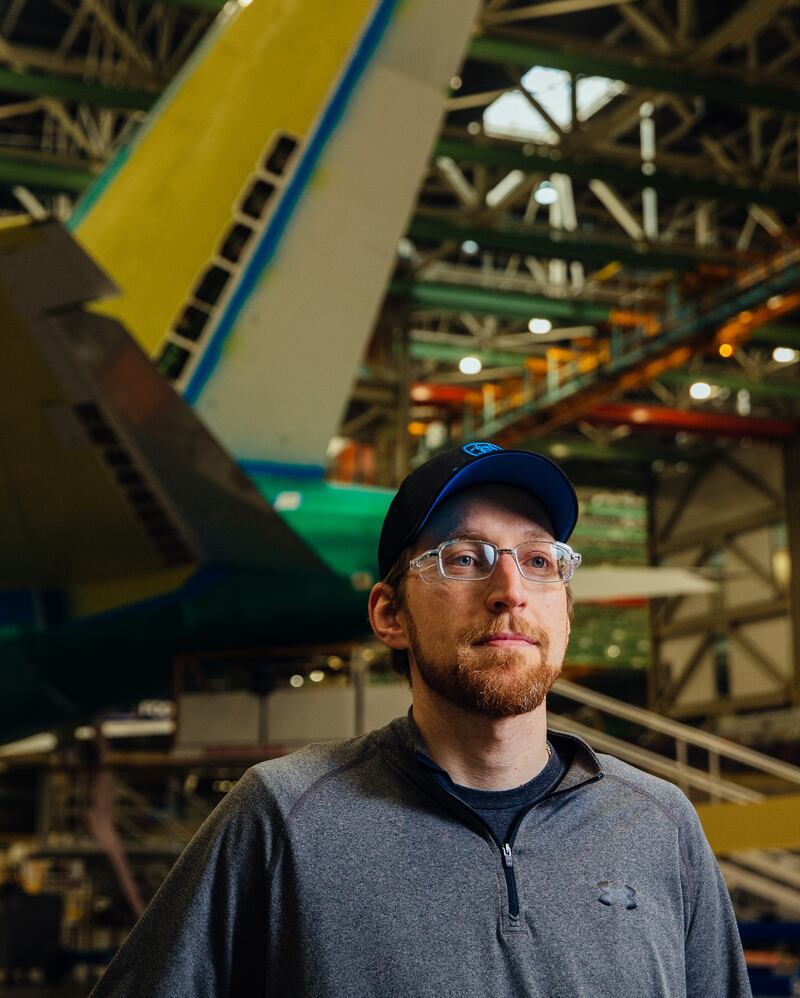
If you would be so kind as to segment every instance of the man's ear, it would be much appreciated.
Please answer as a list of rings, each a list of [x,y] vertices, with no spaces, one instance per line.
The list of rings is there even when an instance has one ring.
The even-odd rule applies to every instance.
[[[385,582],[378,582],[371,590],[368,606],[371,626],[377,638],[388,647],[394,649],[404,649],[408,648],[401,608],[395,603],[393,590]]]

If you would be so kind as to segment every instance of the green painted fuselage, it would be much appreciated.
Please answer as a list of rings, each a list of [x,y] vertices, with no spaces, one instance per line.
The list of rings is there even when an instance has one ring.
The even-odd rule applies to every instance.
[[[42,619],[0,628],[0,741],[5,741],[60,724],[72,725],[108,709],[126,709],[138,699],[170,694],[172,662],[181,653],[335,644],[368,636],[367,592],[377,573],[376,552],[380,527],[392,495],[389,490],[333,484],[321,480],[253,476],[259,491],[332,571],[311,576],[287,564],[279,576],[254,569],[207,565],[181,592],[90,619],[74,620],[54,600]]]

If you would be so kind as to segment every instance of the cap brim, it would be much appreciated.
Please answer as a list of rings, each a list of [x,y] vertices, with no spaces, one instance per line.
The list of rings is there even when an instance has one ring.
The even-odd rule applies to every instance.
[[[578,515],[578,502],[573,486],[562,470],[545,456],[525,451],[502,450],[489,453],[471,462],[458,471],[446,484],[435,499],[414,531],[415,535],[422,529],[430,516],[440,503],[453,494],[469,487],[481,484],[503,484],[515,486],[531,494],[541,502],[551,519],[554,539],[564,542],[569,538],[575,526]]]

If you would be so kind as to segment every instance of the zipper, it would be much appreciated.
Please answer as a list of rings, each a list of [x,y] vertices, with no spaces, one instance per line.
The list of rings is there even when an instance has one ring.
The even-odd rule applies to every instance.
[[[514,873],[512,847],[515,834],[520,822],[516,822],[510,833],[510,842],[501,843],[490,826],[485,822],[477,812],[442,784],[436,781],[442,791],[458,803],[460,807],[468,811],[500,850],[503,870],[507,888],[509,917],[515,920],[519,918],[519,900],[515,872]]]
[[[486,832],[490,838],[500,849],[503,871],[507,888],[509,917],[515,921],[519,919],[519,899],[513,857],[513,843],[523,819],[533,810],[543,803],[558,795],[576,790],[585,785],[599,781],[603,776],[602,772],[575,786],[555,790],[538,800],[520,815],[509,830],[507,842],[501,843],[491,828],[476,811],[439,781],[435,781],[440,790],[471,814],[475,820]]]
[[[525,817],[543,803],[560,794],[570,792],[578,787],[569,787],[562,790],[556,790],[539,799],[524,812],[518,815],[508,832],[508,841],[502,844],[497,839],[490,828],[485,825],[491,836],[500,847],[502,858],[504,876],[506,881],[509,905],[508,910],[509,917],[514,920],[519,919],[519,899],[513,857],[513,844],[520,826]],[[598,774],[585,782],[589,783],[594,782],[602,778],[602,774]],[[477,813],[473,811],[480,824],[485,824]]]
[[[503,860],[503,868],[507,886],[509,905],[509,916],[513,919],[519,918],[519,903],[517,887],[513,864],[513,858],[512,847],[510,843],[504,843],[501,848]]]

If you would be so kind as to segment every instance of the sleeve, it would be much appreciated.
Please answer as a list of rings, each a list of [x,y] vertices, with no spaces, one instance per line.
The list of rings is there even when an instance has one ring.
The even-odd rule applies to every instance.
[[[98,983],[89,998],[190,998],[260,998],[265,995],[268,910],[267,875],[272,841],[267,795],[261,779],[252,769],[247,771],[198,830]]]
[[[686,998],[752,998],[738,927],[728,892],[718,865],[704,833],[697,813],[692,805],[686,800],[686,817],[683,832],[685,836],[687,891],[690,902],[685,938]]]

